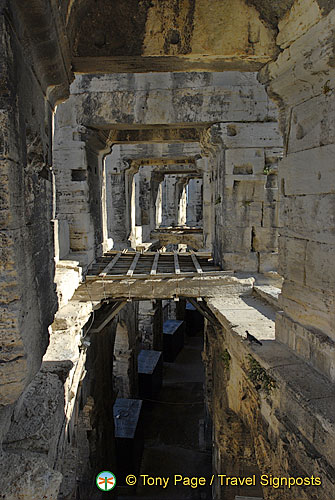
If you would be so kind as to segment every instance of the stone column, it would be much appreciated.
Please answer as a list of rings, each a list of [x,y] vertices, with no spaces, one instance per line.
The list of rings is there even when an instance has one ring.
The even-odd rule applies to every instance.
[[[188,196],[186,212],[186,225],[191,227],[198,226],[202,226],[203,201],[202,193],[203,189],[202,179],[195,178],[197,179],[190,179],[188,183]]]
[[[142,345],[145,349],[150,349],[161,350],[163,346],[163,325],[162,306],[162,302],[158,300],[159,301],[141,301],[139,304],[139,329]]]
[[[243,271],[261,272],[276,271],[278,266],[278,186],[277,181],[278,161],[282,154],[282,140],[277,122],[268,122],[222,124],[220,128],[224,151],[223,166],[217,171],[221,194],[217,204],[216,219],[217,237],[225,268]]]
[[[187,178],[178,176],[175,188],[175,195],[176,217],[178,226],[182,226],[186,224],[186,209],[187,203],[186,190]]]
[[[105,161],[106,167],[106,194],[108,238],[113,239],[113,249],[122,249],[128,247],[129,225],[128,216],[126,188],[126,176],[125,171],[129,167],[128,163],[121,160],[117,154],[113,150],[111,155],[107,156]]]
[[[277,101],[281,111],[281,124],[285,141],[284,157],[279,166],[279,177],[281,213],[281,222],[279,246],[279,271],[284,279],[280,301],[282,311],[278,314],[276,324],[276,336],[279,341],[289,345],[297,354],[330,379],[335,381],[335,231],[335,165],[334,161],[335,149],[335,97],[334,38],[335,10],[320,9],[315,1],[313,10],[294,9],[279,25],[278,43],[283,50],[277,60],[260,73],[262,81],[268,84],[268,93]]]
[[[152,220],[154,217],[153,208],[155,205],[153,202],[151,190],[152,186],[151,179],[153,167],[149,166],[145,166],[140,168],[139,173],[139,197],[140,223],[142,227],[142,241],[145,242],[150,240],[150,233],[154,226]]]
[[[176,209],[175,191],[176,185],[177,180],[175,175],[166,175],[163,182],[162,189],[162,226],[171,226],[177,224]]]
[[[282,141],[277,121],[265,122],[238,122],[217,124],[210,129],[211,137],[207,139],[205,152],[208,156],[208,165],[204,172],[203,198],[204,202],[204,239],[208,238],[208,218],[212,218],[213,236],[212,234],[214,259],[227,269],[238,271],[260,272],[275,271],[277,266],[278,245],[277,241],[278,225],[278,205],[277,164],[282,152]]]
[[[150,227],[152,231],[161,224],[162,220],[162,182],[164,177],[161,173],[152,172],[150,183]]]
[[[78,259],[82,265],[88,265],[95,257],[95,228],[91,206],[92,194],[90,188],[89,176],[96,175],[98,179],[98,190],[100,186],[98,158],[92,158],[93,152],[88,153],[81,135],[86,129],[78,126],[58,127],[56,114],[56,122],[54,140],[53,160],[56,183],[56,216],[63,231],[60,240],[63,250],[63,256],[69,258],[69,254],[76,253]],[[66,256],[65,241],[69,242],[68,254]]]
[[[204,157],[203,159],[197,160],[196,165],[202,169],[203,173],[203,197],[202,201],[203,205],[202,209],[203,217],[203,234],[204,248],[210,251],[212,248],[213,240],[213,215],[214,211],[212,183],[212,174],[208,157]]]

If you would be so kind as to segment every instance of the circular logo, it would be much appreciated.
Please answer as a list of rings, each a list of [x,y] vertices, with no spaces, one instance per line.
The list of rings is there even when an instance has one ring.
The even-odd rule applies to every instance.
[[[109,491],[113,489],[116,485],[116,478],[114,474],[109,471],[101,471],[96,477],[96,484],[99,489],[103,491]]]

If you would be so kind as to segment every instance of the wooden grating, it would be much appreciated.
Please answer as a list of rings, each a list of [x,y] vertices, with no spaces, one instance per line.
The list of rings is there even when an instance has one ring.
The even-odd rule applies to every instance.
[[[200,252],[145,252],[143,253],[131,251],[110,251],[103,255],[89,270],[86,279],[121,279],[129,277],[136,278],[151,276],[152,277],[190,276],[202,274],[203,276],[221,273],[223,272],[220,267],[214,265],[212,257],[210,253]]]

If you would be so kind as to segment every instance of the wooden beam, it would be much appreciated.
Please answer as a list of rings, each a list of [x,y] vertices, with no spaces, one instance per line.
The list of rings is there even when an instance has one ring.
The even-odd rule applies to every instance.
[[[103,277],[107,275],[108,273],[114,266],[119,259],[122,253],[122,251],[119,251],[114,257],[111,262],[110,261],[107,265],[99,275],[101,277]]]
[[[175,250],[174,255],[174,262],[175,274],[180,274],[180,268],[179,263],[178,254]]]
[[[128,271],[127,272],[127,276],[132,276],[135,270],[136,266],[141,254],[140,252],[136,252],[136,253],[133,260],[131,265]]]
[[[162,273],[157,273],[153,275],[146,273],[140,273],[133,276],[132,279],[141,280],[155,280],[170,279],[176,273],[170,272],[166,272]],[[202,273],[202,277],[217,277],[230,276],[235,273],[232,271],[205,271]],[[104,282],[117,281],[122,281],[127,279],[127,274],[118,274],[116,275],[106,275]],[[188,278],[192,278],[199,277],[199,273],[195,272],[182,272],[177,278],[181,280],[183,277]],[[100,275],[87,275],[85,278],[85,282],[91,282],[99,281]]]
[[[160,254],[158,251],[157,251],[154,258],[153,264],[151,270],[150,275],[156,275],[157,272],[158,262]]]
[[[221,326],[221,325],[219,321],[212,312],[212,311],[208,309],[207,305],[205,304],[200,305],[195,298],[188,298],[188,302],[190,302],[207,320],[215,326]]]
[[[93,329],[90,330],[90,333],[99,333],[105,328],[127,303],[127,301],[118,301],[113,305],[111,313],[108,316],[97,328]]]
[[[207,299],[208,298],[229,295],[234,293],[241,294],[248,292],[252,289],[252,284],[250,279],[238,279],[225,273],[217,273],[207,277],[205,273],[201,275],[195,272],[189,276],[183,273],[179,275],[173,273],[163,276],[158,273],[152,276],[149,273],[140,277],[137,274],[132,277],[123,275],[121,279],[111,279],[108,275],[105,279],[95,277],[95,280],[86,280],[86,282],[79,285],[74,295],[74,300],[85,301],[98,301],[106,299],[117,300],[123,300],[132,299],[136,300],[159,299],[172,299],[176,296],[188,298],[196,298],[200,296]]]
[[[195,252],[191,252],[191,257],[194,265],[197,271],[197,273],[202,274],[203,272],[203,271],[195,254],[193,253]]]

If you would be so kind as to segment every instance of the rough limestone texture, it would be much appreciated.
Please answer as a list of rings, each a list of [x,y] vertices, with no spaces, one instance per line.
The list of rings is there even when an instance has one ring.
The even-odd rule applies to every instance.
[[[212,193],[213,216],[215,221],[213,243],[215,258],[227,269],[254,272],[269,272],[277,269],[278,249],[279,203],[277,175],[278,171],[278,163],[282,155],[282,142],[277,123],[233,123],[213,125],[205,138],[205,147],[211,148],[211,144],[216,144],[211,153],[212,175],[215,188]]]
[[[137,347],[136,307],[129,304],[115,323],[92,342],[90,375],[84,384],[86,355],[91,340],[80,341],[95,307],[86,289],[84,303],[69,299],[80,281],[79,263],[85,268],[108,246],[115,233],[119,249],[137,239],[149,208],[142,199],[143,219],[140,226],[133,217],[133,200],[136,169],[146,165],[194,163],[203,175],[204,244],[225,267],[254,273],[276,270],[279,249],[279,271],[285,281],[275,310],[250,296],[253,279],[229,278],[209,304],[224,327],[208,333],[205,357],[209,406],[214,422],[214,463],[216,472],[270,472],[321,476],[323,489],[253,491],[249,496],[287,500],[334,500],[335,434],[334,425],[334,319],[334,186],[335,103],[334,36],[335,13],[333,0],[182,0],[150,1],[34,0],[30,2],[0,1],[0,249],[0,445],[6,437],[1,456],[0,494],[8,499],[57,499],[62,476],[57,470],[68,465],[79,426],[90,434],[89,458],[93,467],[115,462],[111,461],[113,385],[127,396],[135,396]],[[115,142],[129,144],[110,165],[116,175],[106,169],[103,158]],[[52,116],[55,104],[67,97],[73,76],[71,66],[78,73],[67,102],[58,106],[53,145]],[[196,71],[232,69],[254,71],[273,58],[258,76],[254,73],[209,73]],[[155,298],[150,282],[136,289],[136,297]],[[278,103],[285,158],[278,164],[282,146],[277,125],[277,113],[271,98]],[[163,296],[174,296],[176,282],[157,288]],[[95,290],[98,302],[107,299],[102,281]],[[48,343],[48,326],[53,322],[50,341],[41,372],[36,375]],[[262,345],[247,342],[245,328],[260,339]],[[121,289],[109,283],[111,296],[118,297]],[[184,287],[185,295],[194,293],[195,281]],[[86,422],[77,419],[82,400]],[[111,198],[115,199],[112,216],[106,210]],[[181,205],[185,208],[185,191],[179,186]],[[142,194],[149,185],[147,177],[138,191]],[[75,496],[75,483],[63,489]],[[108,387],[110,397],[104,406],[104,390]],[[201,280],[196,281],[197,294],[201,295]],[[84,483],[80,496],[88,496]],[[118,334],[114,359],[114,334]],[[98,76],[107,70],[114,74]]]
[[[59,127],[82,125],[109,129],[121,124],[139,128],[144,125],[159,125],[174,124],[185,125],[227,121],[262,121],[269,118],[276,118],[276,110],[266,94],[263,86],[257,81],[255,73],[225,72],[227,73],[187,73],[88,75],[78,75],[71,87],[71,98],[59,106],[57,111]]]
[[[84,141],[97,148],[97,138],[87,137],[88,130],[95,130],[99,137],[100,148],[106,147],[111,133],[122,126],[140,130],[144,126],[151,131],[151,140],[155,139],[155,126],[166,124],[176,127],[184,125],[195,128],[208,126],[208,122],[219,122],[244,121],[250,123],[250,130],[245,126],[238,137],[241,142],[247,137],[246,146],[255,148],[248,150],[242,146],[235,152],[235,159],[227,150],[227,164],[237,163],[231,172],[236,177],[226,175],[224,182],[229,186],[236,180],[244,180],[243,173],[244,165],[251,161],[256,171],[257,179],[264,183],[263,169],[275,163],[280,152],[269,149],[276,143],[280,149],[281,141],[275,124],[267,123],[276,120],[276,111],[253,73],[221,73],[178,74],[90,75],[77,76],[71,88],[71,99],[58,107],[56,119],[55,150],[54,157],[57,182],[59,186],[57,217],[66,221],[69,227],[70,250],[84,254],[87,264],[100,251],[98,246],[100,221],[103,223],[103,248],[107,248],[107,240],[113,240],[114,248],[135,247],[150,236],[150,231],[154,225],[154,209],[150,203],[151,221],[147,224],[148,218],[147,207],[143,207],[143,224],[135,221],[133,203],[144,203],[144,197],[134,192],[135,181],[139,183],[139,194],[145,185],[136,180],[136,168],[150,160],[150,166],[169,157],[170,161],[198,161],[202,152],[197,142],[180,144],[129,144],[114,145],[100,174],[103,183],[101,195],[106,201],[106,215],[99,214],[95,205],[99,195],[87,197],[94,184],[90,165]],[[268,190],[255,210],[263,210],[264,230],[260,229],[255,237],[256,253],[244,268],[267,270],[276,268],[276,222],[277,212],[274,198],[276,194],[275,168],[266,179]],[[211,190],[209,174],[205,174],[203,191],[204,209],[208,222],[204,242],[205,249],[212,245],[210,234],[212,205],[216,203]],[[184,222],[185,217],[180,210],[179,214],[162,223],[169,225]],[[242,218],[246,217],[245,227],[249,226],[250,234],[246,241],[251,239],[252,224],[249,214],[241,214]],[[226,248],[227,260],[235,260],[233,244]],[[180,186],[181,203],[185,205],[186,201],[185,189]],[[199,169],[204,176],[206,164]],[[131,159],[141,163],[129,165]],[[231,128],[229,135],[234,139],[234,133]],[[232,268],[242,268],[236,262]],[[162,206],[168,208],[162,199]],[[80,262],[84,264],[83,258],[79,257]],[[99,172],[100,166],[93,168]]]
[[[286,500],[317,500],[321,496],[326,500],[333,498],[335,484],[333,471],[335,428],[334,413],[335,395],[334,388],[328,383],[326,378],[300,359],[290,348],[275,340],[275,327],[276,309],[258,298],[251,296],[209,299],[208,304],[223,327],[214,331],[210,326],[207,331],[204,359],[206,370],[208,406],[212,415],[215,440],[214,467],[217,474],[246,475],[256,474],[258,479],[262,473],[282,477],[320,477],[323,486],[283,488],[276,489],[269,486],[261,488],[258,481],[258,489],[238,491],[234,488],[225,490],[225,498],[234,499],[234,494],[271,499]],[[261,343],[247,341],[245,330]]]
[[[45,455],[45,458],[51,467],[54,465],[58,447],[58,435],[63,424],[64,414],[64,396],[62,383],[56,374],[46,373],[38,373],[22,395],[14,412],[12,422],[4,442],[4,446],[7,451],[25,451],[28,455],[37,453]]]
[[[297,2],[296,7],[280,25],[278,39],[285,49],[276,60],[261,72],[261,80],[268,83],[268,92],[276,97],[281,109],[281,122],[286,131],[286,151],[279,168],[280,206],[279,273],[285,278],[279,303],[283,312],[277,317],[276,332],[278,340],[290,346],[299,356],[333,381],[335,380],[334,361],[335,338],[334,325],[334,288],[335,280],[334,255],[335,243],[334,220],[334,192],[335,169],[334,162],[335,130],[332,110],[335,102],[333,83],[335,75],[333,33],[335,10],[323,17],[315,1],[312,10],[302,10],[301,2]],[[292,36],[292,26],[301,26],[296,34]]]
[[[25,453],[21,455],[5,453],[0,457],[1,473],[0,483],[1,493],[6,500],[28,500],[37,499],[57,500],[62,478],[62,474],[50,468],[46,462],[33,456],[28,458]]]
[[[48,327],[51,323],[57,304],[53,281],[54,269],[53,219],[52,204],[51,141],[51,106],[45,102],[42,80],[42,67],[36,68],[33,72],[25,54],[26,47],[22,46],[13,31],[13,26],[5,15],[1,3],[0,22],[1,29],[0,46],[1,95],[0,102],[0,175],[1,185],[0,208],[0,332],[1,338],[0,367],[0,407],[14,403],[39,369],[48,341]],[[0,420],[0,443],[7,428],[8,412],[5,420]]]
[[[202,227],[203,219],[203,182],[201,177],[196,179],[190,179],[187,186],[187,196],[186,219],[186,225],[192,227]]]

